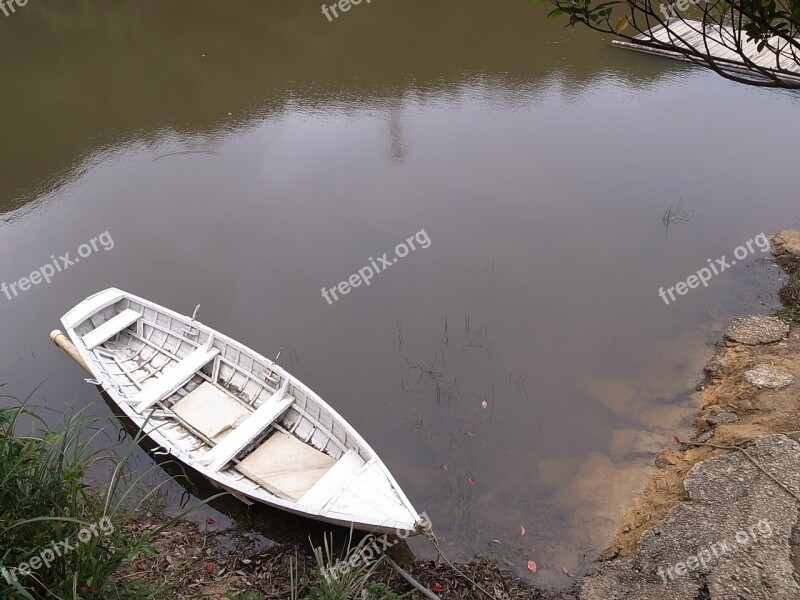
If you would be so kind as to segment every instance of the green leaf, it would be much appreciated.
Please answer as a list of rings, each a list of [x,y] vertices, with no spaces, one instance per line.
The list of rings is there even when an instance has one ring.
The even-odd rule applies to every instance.
[[[629,25],[629,20],[627,14],[615,25],[614,30],[617,35],[621,34]]]
[[[559,8],[556,8],[548,14],[547,19],[551,19],[555,18],[564,14],[567,12]]]

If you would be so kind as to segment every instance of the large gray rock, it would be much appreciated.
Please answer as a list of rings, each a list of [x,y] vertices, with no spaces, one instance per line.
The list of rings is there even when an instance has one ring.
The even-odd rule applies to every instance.
[[[652,529],[644,532],[632,559],[601,564],[596,573],[585,578],[581,585],[580,600],[694,600],[701,597],[716,600],[797,600],[800,596],[800,588],[794,578],[789,541],[798,519],[797,500],[767,477],[739,451],[696,464],[687,474],[684,485],[691,499],[672,508],[664,519]],[[758,438],[748,451],[765,469],[787,485],[795,494],[800,494],[800,445],[781,434]]]
[[[794,380],[796,376],[785,370],[766,365],[761,365],[744,373],[744,380],[750,384],[759,388],[776,389],[781,389],[791,384]]]
[[[771,343],[779,341],[787,336],[790,326],[776,317],[761,315],[748,316],[735,318],[726,330],[725,335],[728,339],[742,344],[753,345]]]
[[[734,423],[738,421],[738,417],[735,413],[729,412],[722,412],[713,416],[708,419],[711,424],[716,425],[729,424]]]

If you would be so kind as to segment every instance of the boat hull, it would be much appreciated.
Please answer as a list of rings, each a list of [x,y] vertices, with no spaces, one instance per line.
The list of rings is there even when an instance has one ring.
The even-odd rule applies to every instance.
[[[382,461],[352,426],[314,392],[271,360],[193,319],[112,287],[86,299],[61,318],[66,331],[86,367],[118,408],[155,444],[217,486],[260,503],[318,521],[371,532],[410,535],[423,532],[428,525],[411,504]]]

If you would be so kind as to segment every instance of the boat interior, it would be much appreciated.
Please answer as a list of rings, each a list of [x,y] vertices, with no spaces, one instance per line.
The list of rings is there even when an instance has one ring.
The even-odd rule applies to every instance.
[[[191,320],[126,298],[100,309],[75,327],[75,332],[94,359],[93,363],[120,398],[196,461],[214,472],[225,471],[236,479],[245,478],[281,499],[321,510],[371,458],[345,427],[307,393],[301,384],[249,349]]]

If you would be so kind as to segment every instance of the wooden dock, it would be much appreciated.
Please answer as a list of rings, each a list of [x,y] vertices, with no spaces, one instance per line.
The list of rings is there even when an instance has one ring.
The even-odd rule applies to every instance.
[[[745,63],[742,54],[751,62],[775,77],[793,84],[800,84],[800,64],[793,54],[788,42],[774,38],[774,46],[780,50],[765,48],[759,53],[756,43],[749,41],[745,32],[735,32],[732,28],[709,24],[704,27],[702,21],[673,19],[666,25],[653,28],[634,37],[633,41],[623,40],[613,40],[611,45],[647,53],[693,62],[703,62],[701,57],[688,57],[677,48],[690,49],[702,55],[710,56],[722,70],[744,73],[757,77],[768,77],[757,68]],[[736,51],[737,47],[742,48],[741,54]]]

